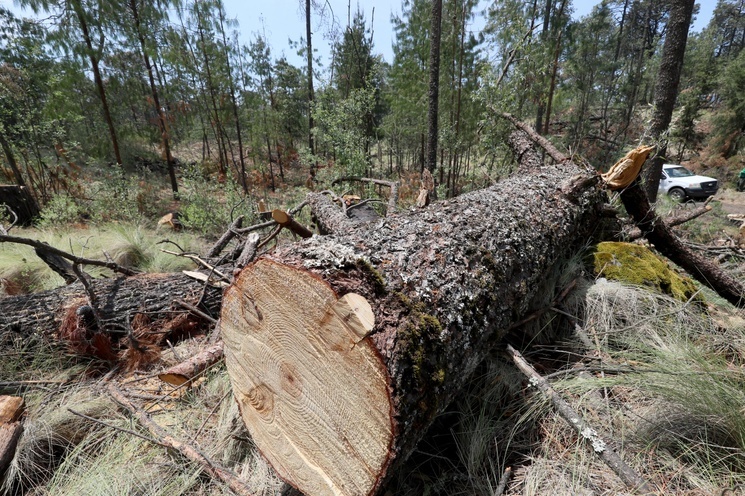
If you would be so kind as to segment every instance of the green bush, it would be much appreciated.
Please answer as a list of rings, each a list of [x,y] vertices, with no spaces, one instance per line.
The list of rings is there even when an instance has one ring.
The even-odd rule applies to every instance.
[[[146,174],[135,176],[127,176],[122,171],[118,170],[92,185],[88,194],[91,199],[89,206],[92,220],[96,222],[127,221],[138,221],[157,218],[165,214],[168,209],[167,200],[161,197],[159,189],[154,185],[158,184],[158,180]]]
[[[74,223],[80,221],[84,210],[77,200],[66,194],[54,195],[49,202],[42,209],[38,223],[39,227],[44,228],[49,228],[58,227]]]
[[[249,196],[244,196],[239,185],[234,182],[230,181],[223,184],[216,181],[211,181],[195,175],[184,179],[181,208],[181,220],[184,226],[207,238],[215,238],[222,234],[234,219],[240,215],[245,215],[244,225],[253,222],[255,216],[254,210],[255,200]]]

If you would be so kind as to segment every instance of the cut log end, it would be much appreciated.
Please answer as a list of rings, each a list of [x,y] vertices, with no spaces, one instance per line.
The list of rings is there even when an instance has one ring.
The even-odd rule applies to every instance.
[[[368,302],[361,295],[347,294],[340,299],[326,283],[309,273],[289,266],[263,259],[246,268],[225,294],[221,319],[227,367],[242,416],[256,444],[281,476],[306,494],[332,494],[367,495],[375,491],[383,478],[390,460],[394,429],[387,369],[367,336],[374,324],[374,314]]]

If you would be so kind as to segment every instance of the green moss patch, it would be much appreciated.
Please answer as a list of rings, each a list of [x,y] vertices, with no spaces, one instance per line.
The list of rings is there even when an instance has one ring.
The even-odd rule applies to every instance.
[[[593,255],[593,265],[595,274],[599,276],[629,284],[651,288],[661,293],[669,295],[681,301],[687,301],[696,294],[697,288],[692,280],[675,272],[666,261],[654,254],[650,249],[636,244],[617,242],[604,242],[598,244]]]

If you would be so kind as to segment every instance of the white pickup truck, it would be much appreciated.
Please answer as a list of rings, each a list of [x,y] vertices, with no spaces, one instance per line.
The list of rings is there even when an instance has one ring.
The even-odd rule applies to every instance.
[[[660,193],[665,193],[674,200],[680,202],[687,198],[704,199],[715,194],[718,189],[718,182],[715,178],[697,175],[683,167],[679,165],[669,164],[664,164],[659,186]]]

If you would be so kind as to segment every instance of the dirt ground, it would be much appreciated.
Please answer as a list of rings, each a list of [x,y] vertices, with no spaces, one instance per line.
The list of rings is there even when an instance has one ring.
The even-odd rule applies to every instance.
[[[734,189],[723,189],[716,194],[713,201],[719,201],[721,204],[724,211],[729,214],[745,215],[745,192],[738,192]]]

